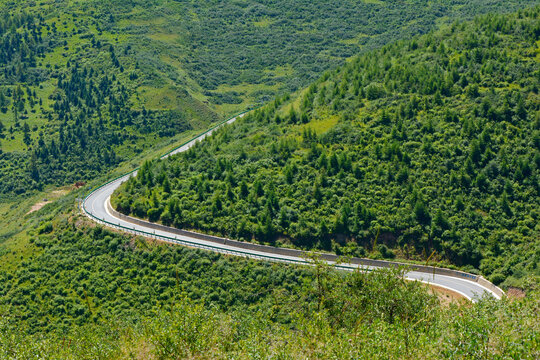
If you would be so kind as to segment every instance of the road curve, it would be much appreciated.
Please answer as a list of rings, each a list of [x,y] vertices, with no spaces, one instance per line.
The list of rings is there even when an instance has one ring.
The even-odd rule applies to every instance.
[[[173,228],[161,227],[157,229],[150,223],[138,220],[135,222],[124,216],[120,216],[110,209],[110,198],[114,191],[131,176],[136,175],[136,170],[132,172],[107,183],[91,192],[84,200],[82,204],[82,209],[85,215],[91,219],[106,226],[124,231],[167,242],[229,254],[270,261],[275,261],[302,264],[310,264],[303,256],[288,256],[257,250],[248,249],[219,243],[215,241],[206,241],[199,238],[187,235],[180,235]],[[404,276],[409,280],[415,280],[431,284],[457,292],[471,301],[475,301],[487,294],[499,299],[501,297],[502,291],[491,284],[483,285],[476,281],[469,280],[465,278],[418,271],[409,271]],[[188,150],[199,141],[212,134],[214,130],[225,124],[234,122],[237,118],[242,117],[245,113],[224,121],[224,122],[184,144],[162,157],[163,158]],[[338,268],[349,270],[360,268],[369,270],[377,266],[366,266],[354,264],[338,264]],[[478,279],[476,275],[470,275],[474,279]],[[333,264],[332,260],[328,262]]]

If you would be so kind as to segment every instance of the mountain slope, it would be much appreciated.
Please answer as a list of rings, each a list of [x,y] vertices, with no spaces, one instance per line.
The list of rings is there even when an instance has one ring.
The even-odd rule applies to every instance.
[[[43,224],[31,232],[30,246],[36,248],[31,257],[10,268],[0,270],[0,358],[127,359],[193,358],[210,359],[269,357],[338,359],[379,358],[392,359],[415,358],[446,359],[453,356],[466,359],[504,358],[509,355],[522,359],[537,359],[539,354],[540,324],[537,320],[539,303],[538,282],[530,282],[525,298],[495,300],[487,297],[476,303],[460,303],[447,292],[437,298],[422,283],[405,281],[397,268],[371,272],[340,272],[323,265],[305,267],[256,261],[178,246],[156,243],[87,224],[83,215],[72,216],[71,198],[36,212]]]
[[[326,75],[292,100],[283,98],[245,118],[190,151],[171,160],[145,164],[136,177],[124,185],[113,200],[117,209],[125,213],[176,226],[208,231],[234,237],[363,255],[425,259],[434,252],[434,257],[473,270],[478,269],[497,283],[510,276],[519,278],[529,273],[537,273],[540,200],[540,128],[538,84],[540,74],[538,42],[540,32],[537,7],[511,16],[487,16],[470,23],[452,25],[439,32],[392,45],[355,59],[348,65]]]
[[[218,119],[244,109],[255,102],[267,100],[286,89],[296,89],[359,51],[380,45],[397,38],[427,31],[443,23],[487,11],[506,11],[524,6],[528,1],[451,1],[443,5],[423,0],[403,3],[349,1],[336,4],[319,1],[180,2],[164,0],[142,1],[105,1],[101,0],[57,1],[33,1],[1,2],[0,41],[0,196],[5,199],[50,185],[60,185],[89,180],[148,149],[162,146],[167,139],[186,130],[205,128]]]

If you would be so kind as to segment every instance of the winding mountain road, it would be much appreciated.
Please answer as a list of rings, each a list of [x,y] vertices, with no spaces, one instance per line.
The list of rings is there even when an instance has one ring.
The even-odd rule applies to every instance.
[[[215,238],[194,233],[185,232],[172,228],[154,224],[138,219],[131,218],[116,212],[110,206],[110,198],[114,191],[131,176],[135,176],[136,170],[110,182],[92,191],[84,200],[82,204],[82,209],[85,215],[91,219],[108,227],[115,228],[127,232],[171,243],[210,250],[217,252],[263,260],[302,264],[310,264],[300,251],[289,250],[287,255],[275,248],[264,246],[247,246],[247,244],[226,239]],[[416,280],[431,284],[457,292],[471,301],[475,301],[486,294],[500,299],[505,294],[501,290],[481,277],[472,274],[444,269],[436,269],[429,267],[415,266],[415,270],[406,272],[405,277],[409,280]],[[245,113],[224,121],[224,122],[184,144],[161,158],[164,158],[185,151],[206,137],[211,135],[213,131],[225,124],[234,122],[237,118],[242,117]],[[326,261],[341,269],[350,270],[357,268],[368,270],[380,267],[387,267],[392,264],[398,263],[381,262],[365,260],[368,264],[351,263],[347,264],[336,264],[331,260]]]

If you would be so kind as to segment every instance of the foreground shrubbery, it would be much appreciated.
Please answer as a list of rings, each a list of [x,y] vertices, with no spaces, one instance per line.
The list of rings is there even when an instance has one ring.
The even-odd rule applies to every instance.
[[[305,307],[295,303],[276,305],[291,314],[291,321],[287,323],[277,321],[273,311],[232,311],[225,313],[210,305],[179,298],[169,306],[164,306],[152,317],[146,317],[135,323],[116,318],[73,328],[64,333],[55,332],[27,335],[5,319],[0,325],[0,358],[131,359],[135,358],[160,359],[280,358],[355,359],[361,358],[410,359],[503,359],[507,358],[536,359],[540,354],[540,326],[538,320],[540,305],[538,293],[517,301],[485,299],[474,305],[439,307],[422,286],[398,280],[392,273],[360,274],[339,274],[325,271],[324,298],[319,304],[317,296]],[[320,284],[313,279],[312,293],[318,294]]]
[[[80,217],[67,218],[60,208],[48,215],[41,213],[43,222],[35,231],[32,256],[15,268],[2,270],[0,285],[0,358],[98,359],[141,358],[147,359],[216,358],[412,358],[495,358],[502,356],[533,359],[539,355],[539,335],[537,282],[531,281],[527,298],[513,302],[486,299],[477,304],[441,306],[422,284],[403,281],[398,269],[369,273],[347,273],[335,271],[314,259],[315,267],[293,267],[289,265],[258,262],[175,246],[156,244],[102,229],[85,227]]]
[[[54,229],[49,222],[38,228],[42,234],[32,239],[36,248],[34,257],[21,262],[15,270],[0,270],[0,306],[5,306],[8,315],[17,321],[19,327],[31,332],[43,332],[60,331],[107,318],[138,319],[153,314],[157,308],[173,303],[177,296],[185,296],[195,301],[203,301],[224,310],[239,308],[265,308],[274,290],[292,291],[302,286],[307,271],[280,264],[263,263],[175,246],[165,246],[119,235],[100,228],[77,230],[74,223],[64,220],[55,221]]]

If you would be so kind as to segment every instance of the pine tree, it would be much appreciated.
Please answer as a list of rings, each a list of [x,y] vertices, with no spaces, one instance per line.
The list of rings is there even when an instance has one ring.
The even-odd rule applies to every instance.
[[[8,109],[9,104],[9,100],[6,97],[3,91],[0,91],[0,110],[2,113],[6,113]]]
[[[168,194],[171,192],[171,187],[170,183],[168,179],[168,176],[165,176],[163,182],[162,181],[163,191]]]
[[[414,213],[417,220],[420,224],[427,225],[431,222],[431,218],[429,213],[424,203],[420,198],[416,203],[414,209]]]
[[[314,189],[313,196],[317,203],[320,203],[322,199],[323,195],[320,189],[320,186],[318,182],[315,185]]]
[[[240,196],[243,200],[244,199],[248,196],[249,193],[247,185],[245,181],[243,179],[240,185]]]
[[[501,203],[501,207],[504,213],[508,216],[512,216],[513,214],[509,204],[506,191],[504,191],[502,196]]]
[[[27,146],[30,145],[31,142],[30,129],[27,123],[25,121],[23,128],[23,141]]]
[[[39,171],[37,165],[37,157],[34,152],[34,154],[32,156],[30,163],[30,175],[33,180],[37,182],[39,182],[40,177],[39,175]]]
[[[390,117],[387,112],[387,111],[383,109],[380,120],[382,124],[386,125],[390,124]]]
[[[293,124],[296,124],[297,122],[297,115],[295,110],[294,107],[291,107],[289,114],[289,122]]]
[[[275,233],[274,227],[273,225],[271,216],[269,212],[266,212],[265,220],[264,221],[264,225],[262,229],[263,231],[263,235],[264,239],[268,241],[272,241],[274,237]]]

